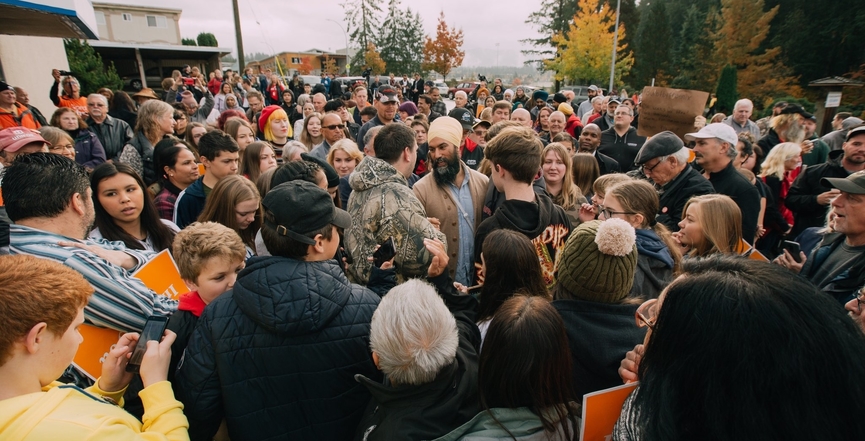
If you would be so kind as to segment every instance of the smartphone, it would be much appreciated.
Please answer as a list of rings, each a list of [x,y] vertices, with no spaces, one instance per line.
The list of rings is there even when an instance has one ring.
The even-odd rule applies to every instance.
[[[185,85],[190,86],[194,85],[194,79],[190,78],[184,78],[183,81]]]
[[[147,321],[141,333],[137,343],[133,351],[130,359],[126,367],[126,372],[139,373],[140,365],[147,348],[146,346],[148,341],[161,341],[168,322],[168,317],[151,316]]]
[[[385,262],[390,260],[394,257],[396,253],[394,240],[392,236],[391,236],[381,244],[379,248],[374,252],[373,257],[374,266],[379,267]]]
[[[799,243],[792,241],[784,240],[782,245],[783,249],[788,251],[792,256],[796,262],[800,262],[800,255],[801,251]]]

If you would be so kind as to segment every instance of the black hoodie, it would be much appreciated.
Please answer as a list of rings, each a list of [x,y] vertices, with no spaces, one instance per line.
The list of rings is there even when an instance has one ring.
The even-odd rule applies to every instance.
[[[562,208],[554,204],[549,196],[536,193],[535,202],[530,202],[515,200],[505,200],[492,216],[484,220],[479,226],[475,235],[475,265],[476,271],[480,270],[482,246],[487,235],[498,229],[507,229],[521,232],[532,241],[538,253],[544,277],[547,287],[551,288],[553,284],[558,252],[564,245],[572,228],[569,218]],[[479,273],[478,281],[483,281]]]

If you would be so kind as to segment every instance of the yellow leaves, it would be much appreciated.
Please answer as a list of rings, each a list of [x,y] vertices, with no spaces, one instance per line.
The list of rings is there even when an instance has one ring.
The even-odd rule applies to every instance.
[[[465,56],[465,52],[461,50],[463,43],[463,31],[455,28],[448,28],[444,18],[443,11],[439,16],[435,41],[427,35],[424,45],[424,56],[422,64],[422,70],[427,71],[435,71],[446,77],[453,68],[461,65]]]
[[[579,0],[578,9],[566,34],[554,34],[551,40],[556,45],[558,53],[555,60],[545,60],[545,67],[555,71],[558,79],[568,78],[578,82],[598,81],[608,77],[611,60],[611,52],[614,39],[615,11],[605,5],[599,9],[600,0]],[[617,81],[621,78],[622,73],[633,65],[633,55],[622,42],[625,36],[625,26],[620,22],[619,31],[619,44],[617,48],[616,77]]]
[[[364,61],[366,66],[371,69],[371,75],[377,75],[385,72],[386,66],[375,46],[372,42],[369,42],[365,51],[364,52]]]

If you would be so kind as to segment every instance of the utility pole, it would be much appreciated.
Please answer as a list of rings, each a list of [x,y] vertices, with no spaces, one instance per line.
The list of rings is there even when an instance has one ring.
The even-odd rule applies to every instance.
[[[232,0],[233,11],[234,17],[234,21],[236,36],[236,40],[238,55],[238,70],[241,74],[244,70],[245,66],[243,45],[242,40],[241,25],[239,15],[239,8],[237,0]]]
[[[617,0],[616,20],[615,25],[614,40],[612,50],[612,57],[610,77],[609,84],[608,94],[611,94],[613,89],[614,83],[615,66],[616,60],[618,39],[618,35],[620,14],[620,8],[621,0]]]

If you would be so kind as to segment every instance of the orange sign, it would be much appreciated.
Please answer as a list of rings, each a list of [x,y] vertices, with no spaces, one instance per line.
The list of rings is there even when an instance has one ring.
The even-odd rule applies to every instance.
[[[745,256],[752,260],[762,261],[769,262],[768,258],[756,249],[751,246],[748,242],[741,238],[739,245],[735,251],[740,255]]]
[[[583,395],[582,412],[582,423],[580,441],[605,441],[610,439],[614,426],[620,415],[624,401],[639,384],[635,382]]]
[[[163,250],[132,275],[138,278],[148,287],[159,294],[175,299],[189,290],[181,278],[175,262],[167,249]],[[101,375],[101,367],[102,359],[123,333],[117,330],[97,327],[89,324],[84,324],[79,328],[84,340],[72,361],[95,379]]]

